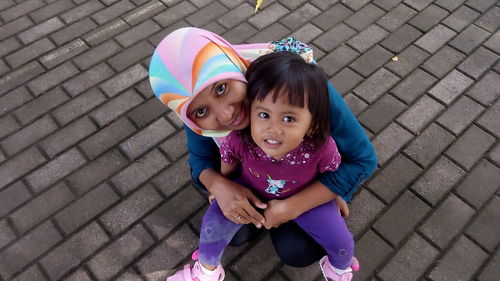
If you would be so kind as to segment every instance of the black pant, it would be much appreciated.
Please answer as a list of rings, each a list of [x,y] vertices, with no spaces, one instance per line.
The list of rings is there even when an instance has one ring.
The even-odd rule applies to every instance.
[[[271,239],[277,254],[283,263],[293,267],[303,267],[308,266],[317,261],[326,255],[326,251],[293,221],[290,221],[281,225],[277,228],[273,228],[270,230]],[[265,229],[258,229],[252,224],[247,224],[240,229],[233,238],[229,245],[234,246],[239,246],[245,243],[256,239]]]

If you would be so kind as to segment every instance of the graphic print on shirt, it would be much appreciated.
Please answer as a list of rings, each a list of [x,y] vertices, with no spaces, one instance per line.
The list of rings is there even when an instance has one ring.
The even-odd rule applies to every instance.
[[[268,180],[267,178],[268,185],[267,189],[265,191],[276,196],[280,196],[280,194],[283,190],[281,189],[283,189],[286,182],[285,180],[273,180],[268,174]]]

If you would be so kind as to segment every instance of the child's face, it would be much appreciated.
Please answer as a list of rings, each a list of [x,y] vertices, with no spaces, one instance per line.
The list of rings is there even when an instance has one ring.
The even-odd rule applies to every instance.
[[[250,120],[249,115],[249,109],[247,95],[247,84],[237,80],[232,80],[228,79],[219,81],[210,85],[201,91],[190,103],[187,110],[187,116],[200,127],[206,130],[240,130],[246,128],[249,124]]]
[[[307,107],[307,103],[304,107],[297,107],[288,104],[288,100],[279,95],[275,103],[272,100],[272,94],[270,94],[262,101],[255,100],[251,106],[251,135],[254,142],[267,154],[271,156],[275,159],[279,160],[289,152],[298,146],[306,135],[310,132],[312,116]]]

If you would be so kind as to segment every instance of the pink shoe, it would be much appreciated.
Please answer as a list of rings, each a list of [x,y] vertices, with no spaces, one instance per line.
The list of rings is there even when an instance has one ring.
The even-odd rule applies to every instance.
[[[344,273],[340,275],[333,271],[333,267],[329,261],[327,255],[320,260],[320,267],[323,274],[323,275],[327,281],[351,281],[353,277],[353,275],[352,271],[358,271],[359,269],[359,264],[358,260],[354,257],[353,256],[352,261],[350,267],[351,271],[347,272]]]
[[[185,265],[183,270],[176,272],[173,276],[168,277],[166,281],[222,281],[225,277],[225,273],[221,265],[218,265],[216,269],[210,274],[207,274],[202,271],[201,264],[197,261],[198,257],[198,249],[193,253],[192,258],[196,261],[192,268],[190,265]]]

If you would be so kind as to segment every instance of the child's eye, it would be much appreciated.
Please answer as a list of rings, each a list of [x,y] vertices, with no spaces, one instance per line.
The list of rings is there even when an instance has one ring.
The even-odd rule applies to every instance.
[[[265,119],[269,118],[269,114],[268,114],[264,112],[260,112],[258,115],[259,117]]]
[[[285,116],[283,119],[284,122],[287,123],[291,123],[295,121],[295,118],[290,116]]]
[[[195,117],[198,118],[202,118],[206,116],[208,110],[206,109],[208,108],[200,108],[195,111]]]
[[[225,91],[226,87],[226,84],[222,84],[218,86],[216,90],[216,92],[217,96],[218,96],[222,95]]]

